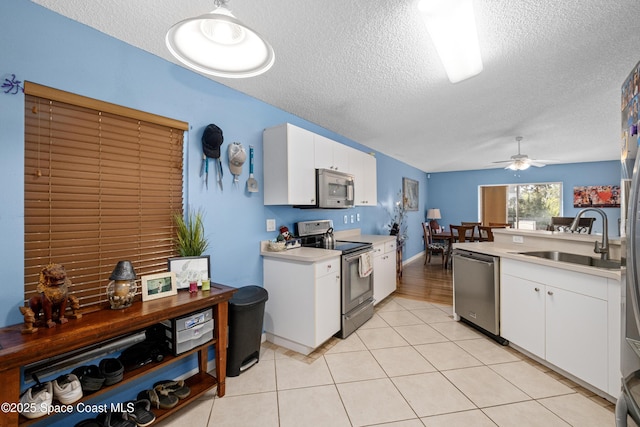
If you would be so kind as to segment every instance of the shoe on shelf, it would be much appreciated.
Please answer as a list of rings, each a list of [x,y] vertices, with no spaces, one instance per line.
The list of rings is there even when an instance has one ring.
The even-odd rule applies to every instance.
[[[99,390],[103,386],[105,382],[105,377],[101,374],[99,369],[97,365],[88,365],[75,368],[72,372],[80,380],[83,392],[86,394]]]
[[[151,402],[146,399],[141,399],[134,402],[127,402],[124,406],[128,409],[133,409],[130,411],[128,411],[128,419],[133,421],[140,427],[145,427],[151,425],[155,421],[156,417],[154,413],[150,410],[151,406]]]
[[[176,406],[179,401],[178,397],[164,390],[158,390],[154,389],[146,390],[142,391],[138,394],[137,399],[140,400],[145,399],[150,401],[153,406],[158,409],[170,409]]]
[[[56,400],[63,404],[71,404],[79,400],[83,397],[82,387],[78,377],[74,374],[66,374],[58,377],[52,383],[53,395]]]
[[[115,384],[123,380],[124,367],[122,363],[119,359],[115,358],[104,358],[99,363],[99,368],[100,372],[105,378],[104,386],[107,386]]]
[[[128,419],[128,414],[125,412],[118,412],[106,411],[99,414],[96,419],[99,425],[105,427],[135,427],[137,426],[135,422]]]
[[[190,394],[190,388],[185,384],[183,380],[164,380],[154,384],[154,389],[159,390],[161,389],[169,393],[174,395],[180,399],[186,399]]]
[[[53,399],[53,391],[51,382],[47,382],[43,383],[39,383],[25,391],[20,398],[20,403],[22,407],[21,415],[29,419],[33,419],[41,417],[48,413],[48,409],[52,403]]]

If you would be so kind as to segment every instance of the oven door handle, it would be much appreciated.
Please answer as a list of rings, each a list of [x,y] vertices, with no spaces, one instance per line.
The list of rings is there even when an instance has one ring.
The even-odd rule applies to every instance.
[[[348,263],[352,262],[354,260],[359,258],[360,256],[361,255],[368,252],[373,252],[372,250],[368,250],[359,253],[355,255],[349,256],[344,258],[344,261]]]
[[[349,320],[353,317],[355,317],[367,309],[368,309],[369,305],[370,304],[363,304],[363,306],[355,313],[350,313],[346,315],[345,314],[345,319],[348,320]],[[372,299],[372,304],[375,300]]]

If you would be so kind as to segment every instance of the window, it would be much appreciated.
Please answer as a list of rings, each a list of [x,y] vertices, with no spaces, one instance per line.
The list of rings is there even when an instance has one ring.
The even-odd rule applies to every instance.
[[[545,183],[543,184],[530,184],[508,185],[508,222],[512,224],[513,228],[539,230],[546,230],[549,225],[553,216],[560,216],[562,211],[562,183]]]
[[[186,123],[64,92],[27,82],[25,90],[25,300],[31,297],[36,289],[40,270],[50,262],[62,264],[73,284],[70,292],[80,299],[82,307],[98,307],[107,301],[105,289],[114,266],[120,260],[131,260],[138,276],[165,271],[167,258],[177,255],[172,242],[175,232],[171,214],[182,211],[182,190],[183,132],[188,128]]]

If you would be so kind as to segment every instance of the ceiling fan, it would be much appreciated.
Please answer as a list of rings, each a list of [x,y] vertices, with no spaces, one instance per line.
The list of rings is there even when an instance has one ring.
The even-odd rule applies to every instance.
[[[493,162],[495,164],[507,164],[505,169],[516,170],[523,170],[527,169],[531,166],[540,167],[544,167],[548,163],[553,162],[549,160],[539,160],[531,159],[525,154],[521,154],[520,148],[520,144],[523,138],[522,136],[517,136],[516,140],[518,144],[518,153],[511,156],[510,160],[506,160]]]

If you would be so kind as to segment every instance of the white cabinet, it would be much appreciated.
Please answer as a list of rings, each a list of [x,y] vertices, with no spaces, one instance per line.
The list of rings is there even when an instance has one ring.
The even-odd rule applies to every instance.
[[[269,295],[265,308],[264,328],[269,341],[303,354],[308,354],[340,330],[340,305],[341,295],[340,256],[315,263],[302,263],[289,260],[270,258],[263,258],[264,286]]]
[[[282,125],[264,130],[263,135],[264,205],[310,205],[316,203],[314,155],[314,133],[287,123]]]
[[[373,206],[377,205],[377,166],[375,157],[367,153],[356,150],[352,150],[349,154],[349,171],[354,177],[355,192],[354,190],[355,205],[360,206]]]
[[[373,275],[374,297],[374,305],[379,303],[396,290],[396,246],[397,242],[394,240],[376,244],[373,248],[373,261],[374,271]]]
[[[316,169],[329,169],[354,175],[355,191],[355,206],[377,205],[377,183],[376,160],[373,156],[291,124],[286,123],[264,130],[263,135],[264,205],[312,205],[316,203]]]
[[[346,173],[352,173],[349,169],[349,153],[354,149],[318,134],[314,134],[314,162],[315,168],[322,169],[328,169]]]
[[[501,262],[501,335],[517,346],[605,392],[613,396],[619,392],[620,384],[619,352],[620,340],[619,310],[620,300],[620,282],[611,279],[503,258]]]

